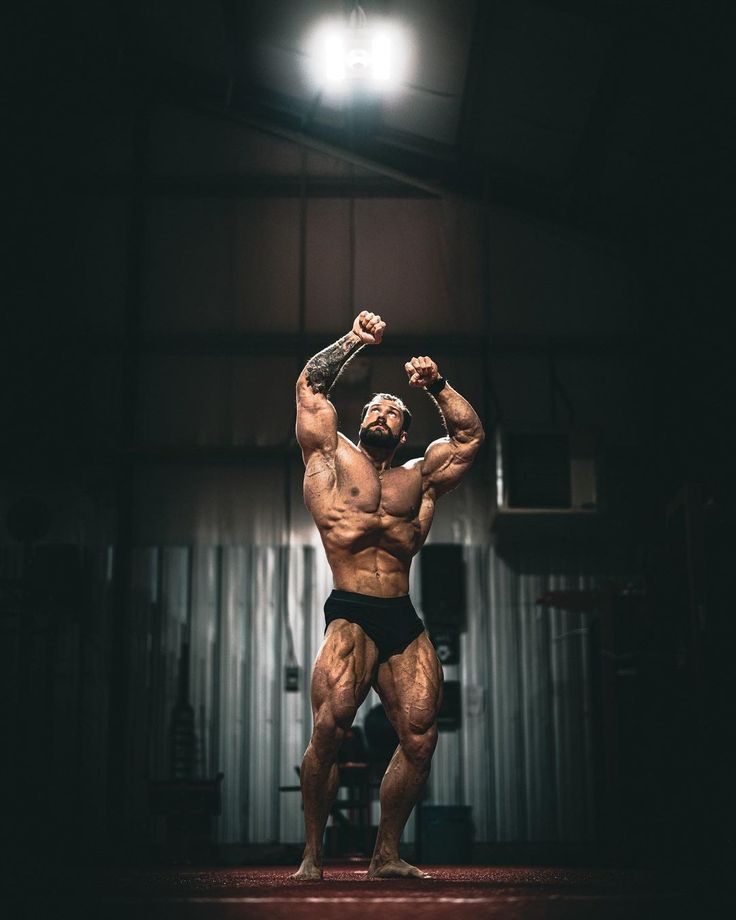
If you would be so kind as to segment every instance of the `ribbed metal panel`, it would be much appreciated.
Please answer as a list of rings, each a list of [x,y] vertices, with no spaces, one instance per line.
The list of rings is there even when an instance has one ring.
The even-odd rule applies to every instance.
[[[287,581],[282,587],[281,597],[284,605],[280,613],[285,633],[287,628],[291,631],[295,657],[299,667],[299,693],[281,693],[281,740],[279,786],[295,786],[299,780],[297,770],[310,737],[312,720],[309,687],[312,657],[321,640],[320,618],[316,616],[318,601],[315,595],[314,551],[312,547],[301,547],[288,553]],[[300,793],[291,791],[280,794],[279,819],[279,839],[283,841],[299,841],[303,835],[303,823]],[[288,636],[284,648],[288,654]]]
[[[277,779],[280,773],[281,739],[281,677],[284,665],[282,650],[282,622],[280,616],[281,569],[279,551],[271,549],[254,549],[252,555],[252,568],[249,587],[250,611],[249,653],[244,663],[248,703],[248,724],[244,727],[248,740],[250,768],[248,802],[250,807],[247,819],[247,840],[252,841],[277,841],[279,823],[278,814],[280,802]]]
[[[199,745],[197,761],[199,773],[203,776],[212,776],[216,771],[217,758],[216,754],[219,735],[218,704],[216,697],[215,666],[220,653],[219,638],[220,575],[221,551],[211,547],[197,547],[192,550],[191,597],[189,624],[191,648],[190,695],[195,712],[195,724]]]
[[[460,652],[464,678],[462,726],[457,745],[461,762],[463,794],[458,804],[472,804],[476,838],[482,840],[489,839],[490,816],[495,804],[496,771],[492,751],[490,674],[491,624],[487,609],[491,574],[485,560],[485,551],[480,547],[467,547],[466,551],[467,573],[466,594],[468,614],[466,631],[460,637]],[[447,736],[440,738],[440,749],[446,745]]]
[[[132,761],[140,764],[146,746],[149,777],[167,776],[167,728],[175,696],[179,649],[184,636],[191,637],[191,702],[195,709],[202,775],[225,773],[220,838],[223,842],[298,842],[303,834],[300,795],[277,788],[298,783],[297,770],[311,730],[309,675],[324,632],[321,608],[332,579],[322,555],[311,547],[240,547],[140,550],[136,566],[137,614],[130,652],[134,667],[130,748]],[[466,547],[468,626],[460,641],[461,665],[446,669],[446,679],[460,679],[463,690],[461,728],[441,734],[431,776],[428,803],[472,805],[476,839],[494,841],[590,839],[594,832],[591,747],[590,665],[585,616],[540,608],[535,600],[547,589],[585,587],[592,579],[544,572],[544,559],[505,561],[487,547]],[[299,693],[284,693],[283,683],[290,642],[301,670]],[[372,691],[357,715],[358,725],[378,699]],[[418,564],[412,574],[411,587],[421,613]],[[409,823],[403,839],[412,839],[413,821]]]
[[[132,823],[145,833],[148,781],[169,776],[169,725],[175,698],[182,641],[190,641],[190,693],[198,737],[198,770],[203,777],[223,771],[223,809],[217,833],[222,842],[300,842],[304,832],[299,792],[279,792],[279,786],[297,784],[297,771],[312,728],[308,678],[323,635],[322,604],[331,587],[331,576],[322,551],[311,546],[144,547],[134,553],[128,660],[128,809]],[[574,575],[576,561],[527,556],[505,561],[489,547],[466,546],[467,628],[460,638],[460,664],[446,675],[462,681],[462,727],[441,734],[430,780],[429,803],[472,805],[476,839],[490,841],[566,841],[590,839],[594,834],[591,689],[591,656],[586,615],[543,609],[535,601],[546,589],[585,588],[601,579]],[[73,675],[87,661],[83,694],[85,715],[97,713],[95,733],[87,739],[95,750],[105,745],[107,674],[104,667],[105,618],[83,639],[71,632],[58,647],[59,667],[71,676],[57,691],[79,695]],[[291,650],[301,670],[298,693],[284,693],[284,668]],[[110,567],[101,555],[96,605],[106,610]],[[411,592],[421,613],[418,560],[411,578]],[[5,573],[18,570],[17,554],[8,552],[1,561]],[[358,713],[358,724],[379,700],[372,691]],[[13,671],[16,659],[7,654],[8,668]],[[413,819],[403,839],[413,837]],[[95,783],[104,794],[104,781]]]
[[[472,805],[477,839],[502,841],[585,840],[593,835],[590,668],[585,616],[540,608],[535,601],[547,589],[584,588],[592,579],[538,572],[545,567],[539,559],[534,561],[535,574],[524,574],[488,549],[472,547],[466,549],[468,580],[467,632],[461,637],[461,677],[463,688],[463,720],[458,739],[451,741],[461,749],[462,800],[450,801],[452,788],[442,787],[443,803]]]
[[[169,776],[168,728],[176,694],[181,643],[190,639],[190,700],[196,715],[199,772],[204,777],[223,772],[223,811],[219,826],[219,839],[224,842],[263,842],[300,839],[303,832],[299,793],[279,793],[279,786],[298,783],[297,771],[312,728],[308,688],[311,665],[322,638],[323,625],[314,613],[325,591],[325,572],[316,577],[313,547],[198,547],[137,550],[134,563],[134,609],[132,619],[129,742],[131,776],[142,781]],[[299,693],[283,693],[283,679],[291,631],[295,655],[301,669]],[[130,805],[137,820],[145,820],[146,782],[133,782]]]
[[[246,685],[245,680],[248,628],[251,611],[246,594],[251,554],[248,549],[240,547],[225,547],[222,552],[222,581],[220,618],[219,659],[216,663],[219,705],[218,769],[224,773],[223,792],[223,809],[220,821],[220,840],[224,842],[240,842],[244,839],[243,827],[249,808],[248,796],[251,767],[249,738],[247,730],[250,701],[245,697]]]

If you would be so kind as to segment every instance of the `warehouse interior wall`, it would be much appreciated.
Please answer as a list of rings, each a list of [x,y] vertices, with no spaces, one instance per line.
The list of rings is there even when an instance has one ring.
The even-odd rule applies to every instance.
[[[9,327],[4,343],[4,461],[0,476],[0,567],[4,588],[2,672],[12,787],[20,789],[11,817],[20,840],[51,837],[74,852],[151,843],[148,785],[172,772],[167,734],[186,648],[202,776],[225,775],[217,838],[224,844],[298,843],[302,829],[298,795],[287,792],[311,728],[306,679],[322,635],[321,606],[332,584],[318,536],[302,500],[302,464],[294,433],[294,381],[308,357],[347,331],[359,309],[378,311],[388,324],[385,342],[353,359],[333,391],[342,431],[354,438],[361,407],[373,392],[388,390],[405,397],[415,418],[403,461],[444,433],[434,404],[407,390],[403,363],[427,353],[480,413],[490,437],[465,483],[439,503],[430,543],[463,546],[468,604],[458,663],[448,673],[462,684],[463,722],[440,739],[427,803],[471,806],[478,842],[585,843],[599,839],[607,818],[601,802],[594,622],[589,611],[553,609],[539,602],[548,592],[653,591],[641,654],[652,662],[650,701],[641,714],[642,731],[659,724],[636,766],[650,800],[642,846],[676,845],[712,818],[727,796],[718,782],[669,807],[690,770],[703,777],[698,712],[707,711],[725,751],[726,680],[709,684],[678,663],[691,640],[689,550],[669,547],[668,521],[690,534],[693,508],[703,512],[712,628],[705,639],[714,673],[728,673],[731,529],[723,513],[730,499],[730,420],[721,403],[729,380],[721,354],[731,346],[707,317],[719,295],[720,260],[706,213],[670,195],[674,173],[651,185],[641,236],[634,242],[487,195],[466,195],[256,120],[167,98],[95,100],[93,119],[83,107],[37,112],[32,137],[46,139],[43,154],[16,150],[15,236],[31,256],[12,265],[7,280]],[[505,544],[494,527],[496,428],[592,429],[598,441],[602,524],[592,540],[530,532],[520,544]],[[24,585],[39,562],[63,547],[79,574],[71,597],[47,585],[34,596],[33,616],[24,616]],[[294,656],[301,671],[298,691],[284,692],[284,669]],[[684,712],[692,750],[679,755],[675,732]],[[412,592],[422,613],[421,556],[412,572]],[[694,264],[707,267],[708,282],[697,285]],[[719,778],[727,776],[728,759],[713,758]],[[664,231],[672,223],[683,231],[676,245]],[[687,702],[694,681],[702,695]]]

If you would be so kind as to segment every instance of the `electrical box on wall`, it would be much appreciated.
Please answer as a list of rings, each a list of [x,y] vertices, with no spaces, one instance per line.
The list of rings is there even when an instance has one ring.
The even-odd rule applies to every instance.
[[[589,529],[589,525],[575,522],[594,519],[600,510],[599,497],[599,460],[598,439],[591,429],[520,426],[498,426],[495,435],[496,467],[496,499],[492,525],[495,532],[519,535],[551,535],[563,528],[568,533]]]

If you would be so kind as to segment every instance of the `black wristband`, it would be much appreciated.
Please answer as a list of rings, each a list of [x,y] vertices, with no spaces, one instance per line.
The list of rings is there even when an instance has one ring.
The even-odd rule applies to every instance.
[[[434,396],[438,395],[445,387],[447,384],[446,378],[440,376],[434,381],[425,387],[425,390],[429,393]]]

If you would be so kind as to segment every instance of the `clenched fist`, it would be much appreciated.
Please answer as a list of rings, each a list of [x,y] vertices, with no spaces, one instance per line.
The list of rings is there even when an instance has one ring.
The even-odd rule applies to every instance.
[[[432,359],[427,356],[413,358],[405,364],[405,369],[409,378],[409,383],[411,387],[421,388],[425,387],[437,380],[440,376],[437,364]]]
[[[356,318],[354,322],[352,331],[361,338],[365,344],[374,345],[380,344],[384,332],[386,328],[386,324],[379,315],[363,310]]]

